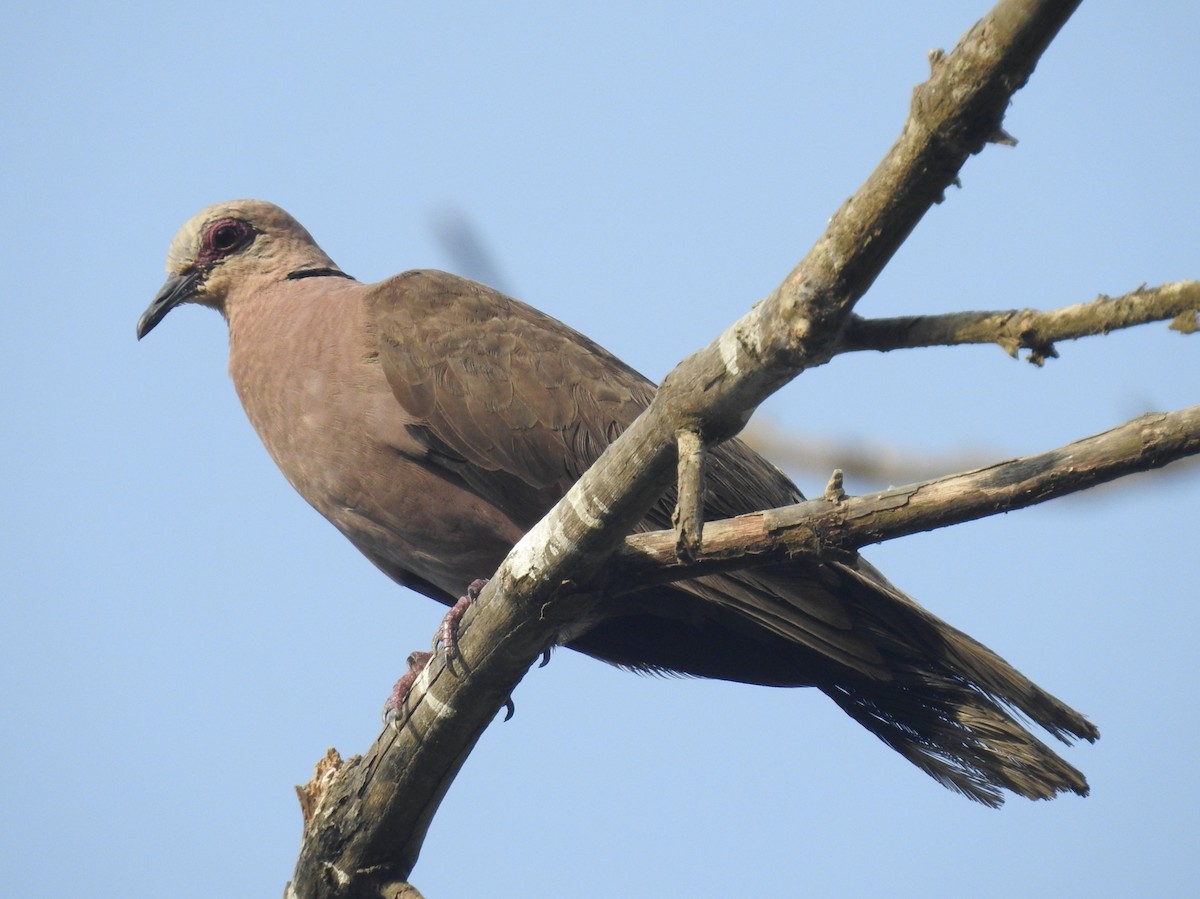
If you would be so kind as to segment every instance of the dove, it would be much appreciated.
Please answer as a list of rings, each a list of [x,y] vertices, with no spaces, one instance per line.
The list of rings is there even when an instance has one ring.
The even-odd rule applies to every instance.
[[[517,541],[651,402],[654,384],[585,336],[542,312],[481,284],[440,271],[411,269],[376,283],[362,283],[340,269],[293,216],[267,201],[238,200],[207,207],[184,224],[169,245],[166,283],[136,324],[141,340],[179,305],[196,304],[218,310],[229,326],[229,373],[251,424],[290,484],[387,576],[417,592],[451,606],[468,582],[494,572]],[[1098,739],[1098,728],[980,643],[928,612],[860,557],[851,562],[805,558],[651,588],[603,603],[604,612],[563,637],[568,647],[626,669],[781,687],[815,687],[895,751],[949,788],[990,806],[1001,805],[1005,792],[1043,800],[1064,792],[1088,795],[1086,779],[1023,725],[1021,715],[1063,741]],[[717,519],[800,502],[804,496],[781,471],[736,438],[711,449],[704,517]],[[670,527],[669,490],[639,526],[644,530]]]

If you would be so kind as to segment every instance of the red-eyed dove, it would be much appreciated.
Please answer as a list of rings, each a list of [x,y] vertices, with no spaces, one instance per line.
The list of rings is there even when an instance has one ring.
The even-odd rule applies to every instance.
[[[186,223],[169,245],[167,283],[137,323],[140,339],[179,304],[196,303],[217,309],[229,323],[229,370],[248,417],[276,463],[296,490],[392,579],[448,604],[472,578],[491,575],[511,548],[651,400],[654,385],[592,341],[554,319],[478,283],[436,271],[408,271],[375,284],[363,284],[340,270],[293,217],[266,201],[242,200],[208,207]],[[1088,790],[1085,778],[1013,719],[1015,709],[1065,741],[1098,738],[1097,728],[977,642],[921,608],[869,565],[803,560],[649,589],[612,607],[617,612],[567,640],[569,647],[626,668],[780,686],[816,686],[863,726],[942,783],[988,805],[1000,805],[1002,788],[1032,799]],[[796,502],[802,495],[783,473],[736,439],[712,450],[705,516],[716,519]],[[671,510],[664,500],[647,515],[644,528],[669,528]]]

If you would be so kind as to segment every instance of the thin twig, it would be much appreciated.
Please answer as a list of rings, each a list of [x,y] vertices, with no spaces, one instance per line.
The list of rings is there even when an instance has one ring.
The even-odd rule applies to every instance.
[[[1115,330],[1158,321],[1172,320],[1171,328],[1186,333],[1195,332],[1197,315],[1200,310],[1200,281],[1188,280],[1151,288],[1143,287],[1116,298],[1101,296],[1093,301],[1047,311],[1029,309],[870,319],[852,316],[843,335],[839,351],[875,350],[884,352],[904,348],[967,344],[997,343],[1015,358],[1022,348],[1030,350],[1028,360],[1040,366],[1048,358],[1058,357],[1055,342],[1108,333]]]

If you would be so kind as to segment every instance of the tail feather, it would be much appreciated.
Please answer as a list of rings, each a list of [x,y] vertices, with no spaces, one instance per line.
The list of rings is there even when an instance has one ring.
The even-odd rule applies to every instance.
[[[856,618],[872,632],[893,676],[886,680],[850,676],[821,687],[846,713],[923,771],[951,789],[994,808],[1002,804],[1004,788],[1029,799],[1049,799],[1064,791],[1086,796],[1089,789],[1084,776],[1025,728],[1012,712],[1029,719],[1066,744],[1076,739],[1097,740],[1100,731],[1085,717],[1030,681],[997,654],[932,614],[886,581],[874,568],[862,561],[856,569],[842,568],[857,584]]]
[[[840,685],[821,688],[852,718],[938,782],[970,798],[995,808],[1003,804],[1003,788],[1030,799],[1049,799],[1067,790],[1086,797],[1089,788],[1083,775],[1025,729],[988,696],[972,686],[949,677],[931,676],[927,672],[919,685],[894,681],[850,686]]]

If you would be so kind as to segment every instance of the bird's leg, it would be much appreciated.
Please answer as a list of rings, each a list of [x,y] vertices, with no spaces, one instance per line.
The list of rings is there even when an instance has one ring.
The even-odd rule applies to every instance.
[[[462,618],[469,607],[476,600],[487,583],[488,579],[476,579],[469,584],[465,596],[461,596],[445,615],[438,630],[438,636],[434,644],[435,651],[439,642],[446,652],[447,659],[450,663],[459,658],[457,631]]]
[[[459,623],[467,610],[479,596],[489,579],[476,579],[469,584],[465,595],[460,597],[445,615],[439,628],[438,635],[434,643],[434,651],[440,643],[446,654],[448,666],[452,666],[454,661],[460,658],[457,643],[457,632]],[[510,697],[505,702],[506,713],[504,721],[510,720],[515,712],[515,705]]]
[[[431,652],[413,651],[408,657],[407,661],[408,669],[396,683],[383,708],[383,717],[385,724],[392,724],[396,722],[405,706],[407,695],[416,679],[427,665],[432,656]]]
[[[439,626],[431,652],[415,651],[408,656],[408,669],[396,683],[383,708],[384,722],[390,724],[396,722],[405,706],[406,698],[416,679],[428,664],[440,644],[444,650],[449,664],[459,658],[457,631],[462,618],[469,607],[478,597],[488,581],[484,579],[475,579],[468,587],[465,595],[459,598],[446,614]],[[505,720],[512,718],[513,706],[510,698],[506,703],[507,714]]]

